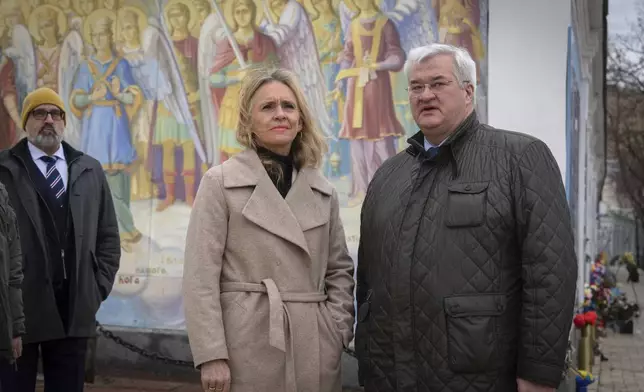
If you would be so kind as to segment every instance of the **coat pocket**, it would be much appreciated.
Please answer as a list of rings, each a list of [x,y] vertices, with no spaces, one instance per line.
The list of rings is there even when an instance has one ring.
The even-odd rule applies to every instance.
[[[479,373],[489,371],[498,367],[499,339],[498,335],[499,319],[506,309],[506,297],[502,294],[476,294],[474,295],[458,295],[444,298],[444,305],[446,317],[448,348],[448,359],[450,370],[459,373]]]
[[[452,184],[448,186],[448,191],[447,208],[445,221],[446,227],[471,227],[480,226],[484,222],[486,214],[488,182],[473,182],[471,183],[464,183]]]
[[[342,347],[344,347],[342,336],[337,324],[333,318],[329,310],[324,303],[320,303],[320,311],[322,319],[330,333],[335,342]]]

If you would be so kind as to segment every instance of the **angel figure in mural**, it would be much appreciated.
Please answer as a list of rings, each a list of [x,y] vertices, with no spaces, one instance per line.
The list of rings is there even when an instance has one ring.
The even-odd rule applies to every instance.
[[[168,35],[173,61],[168,60],[162,69],[170,75],[176,71],[177,77],[170,80],[181,80],[181,84],[173,86],[173,96],[179,102],[188,102],[179,109],[190,114],[192,121],[186,121],[184,113],[178,117],[177,108],[167,101],[159,105],[156,112],[154,132],[151,143],[161,147],[161,154],[153,150],[152,157],[154,163],[153,177],[159,185],[158,195],[162,200],[157,206],[157,211],[162,211],[174,204],[176,200],[184,200],[187,205],[192,206],[201,175],[207,168],[207,161],[203,147],[204,136],[201,117],[198,72],[198,52],[199,40],[191,34],[191,27],[195,22],[197,15],[190,0],[171,0],[161,4],[164,16],[163,22],[163,33]],[[161,163],[155,159],[160,155]]]
[[[344,111],[344,117],[340,137],[350,140],[352,163],[352,187],[348,206],[353,207],[362,203],[369,183],[378,167],[387,159],[396,154],[396,139],[406,133],[396,116],[393,100],[390,72],[397,72],[402,69],[406,56],[397,30],[393,22],[381,12],[374,0],[355,0],[357,15],[349,22],[346,34],[344,50],[340,59],[342,69],[336,78],[337,88],[341,90],[346,80],[347,98]]]
[[[114,38],[116,14],[107,10],[99,10],[87,16],[83,27],[85,39],[91,43],[95,52],[81,62],[75,73],[70,100],[72,115],[82,120],[81,127],[81,150],[95,158],[101,163],[106,174],[116,211],[122,247],[126,252],[130,252],[133,244],[138,242],[142,236],[135,226],[130,206],[131,168],[137,158],[131,136],[132,120],[142,105],[143,93],[135,83],[129,63],[115,54]]]
[[[264,10],[264,17],[260,25],[260,30],[273,39],[278,49],[281,66],[292,71],[297,75],[306,95],[306,99],[321,130],[327,137],[333,138],[332,121],[326,109],[326,100],[328,91],[325,86],[324,79],[318,58],[318,50],[311,21],[304,7],[295,0],[261,0]]]
[[[201,143],[178,65],[175,60],[172,44],[160,21],[153,17],[147,18],[142,10],[134,7],[122,7],[119,13],[120,27],[124,43],[121,50],[131,67],[134,80],[142,90],[146,100],[133,129],[133,136],[140,162],[145,163],[138,166],[133,177],[133,198],[146,198],[152,196],[154,189],[148,189],[148,185],[154,165],[151,155],[154,136],[157,129],[162,131],[171,127],[181,127],[190,135],[200,159],[205,159]],[[158,207],[159,210],[166,208],[163,203]]]
[[[0,150],[13,146],[20,138],[24,137],[20,116],[22,102],[27,93],[35,88],[35,55],[28,30],[25,26],[19,23],[21,19],[21,13],[18,7],[5,10],[5,15],[0,14]]]
[[[23,37],[22,42],[26,52],[35,54],[35,69],[24,67],[24,71],[35,77],[35,86],[40,87],[48,87],[59,92],[65,103],[67,112],[72,108],[69,104],[70,88],[70,83],[74,71],[80,63],[80,58],[83,52],[83,40],[79,31],[68,26],[68,17],[62,9],[52,5],[45,4],[35,8],[30,15],[28,21],[30,36]],[[65,135],[65,140],[76,148],[80,147],[79,133],[80,129],[80,123],[78,119],[72,117],[67,119],[67,123]]]
[[[338,59],[343,50],[343,39],[340,15],[335,10],[333,0],[311,0],[312,8],[310,14],[313,29],[315,33],[319,61],[324,80],[325,88],[329,91],[326,101],[326,108],[331,120],[331,132],[335,137],[329,141],[330,157],[322,171],[328,176],[345,176],[349,174],[351,158],[348,142],[338,138],[343,116],[342,110],[344,98],[341,92],[335,89],[335,79],[340,69]]]
[[[5,29],[2,46],[4,49],[4,55],[11,59],[14,65],[14,74],[17,93],[17,97],[18,113],[22,108],[22,103],[27,94],[31,91],[36,88],[36,52],[28,29],[25,24],[19,7],[5,9],[5,17],[3,18]]]
[[[396,28],[402,49],[407,54],[411,48],[427,45],[436,42],[438,38],[438,28],[436,15],[434,11],[432,0],[380,0],[377,5],[381,13],[390,19]],[[402,137],[403,141],[417,131],[417,127],[408,108],[407,79],[404,72],[400,71],[391,72],[393,101],[395,110],[398,118],[406,132]],[[359,13],[353,1],[347,0],[342,2],[339,9],[342,21],[343,31],[346,36],[351,35],[350,27],[352,21]],[[399,149],[404,148],[405,143],[400,143]]]
[[[37,87],[48,87],[57,92],[59,88],[58,83],[58,69],[61,62],[61,56],[62,43],[68,28],[67,19],[63,11],[58,7],[51,5],[42,5],[33,10],[29,18],[29,27],[36,48],[37,60]]]
[[[134,81],[141,89],[144,97],[144,101],[141,108],[131,121],[131,127],[132,139],[138,158],[136,167],[132,168],[131,200],[150,199],[154,196],[151,173],[148,169],[148,162],[151,130],[155,108],[157,94],[171,93],[171,89],[160,70],[157,59],[144,49],[144,43],[155,32],[151,32],[145,35],[147,28],[154,29],[148,26],[148,18],[141,9],[134,7],[122,7],[117,13],[119,23],[117,25],[119,41],[118,53],[130,64]]]
[[[211,0],[192,0],[193,5],[196,15],[194,24],[192,27],[192,35],[196,37],[200,37],[201,32],[204,25],[208,17],[212,12]],[[221,0],[216,1],[221,2]]]
[[[436,12],[439,16],[439,32],[442,42],[462,47],[468,51],[476,64],[477,78],[477,87],[476,100],[477,114],[481,122],[487,122],[487,117],[486,96],[487,84],[483,77],[481,69],[481,63],[485,57],[485,48],[479,27],[482,2],[487,2],[487,0],[434,0]]]
[[[271,38],[259,31],[255,21],[257,12],[256,5],[253,0],[229,0],[224,16],[220,15],[221,10],[218,5],[216,9],[220,21],[225,20],[219,32],[215,33],[217,38],[209,57],[203,59],[209,62],[199,67],[207,71],[206,78],[199,78],[203,82],[208,83],[213,101],[214,107],[209,108],[205,114],[215,118],[205,120],[204,124],[215,124],[216,129],[207,129],[206,132],[218,135],[218,146],[221,163],[244,149],[236,140],[236,133],[239,108],[239,96],[242,80],[248,67],[274,64],[278,64],[277,49]]]
[[[439,17],[438,26],[441,42],[465,48],[469,52],[476,64],[477,68],[477,77],[480,81],[481,76],[480,65],[480,61],[485,57],[485,50],[478,25],[478,19],[479,9],[478,4],[480,0],[434,0]]]

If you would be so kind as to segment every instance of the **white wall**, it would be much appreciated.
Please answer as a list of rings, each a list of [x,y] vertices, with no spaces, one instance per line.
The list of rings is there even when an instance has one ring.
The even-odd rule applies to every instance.
[[[568,26],[571,22],[571,0],[490,0],[489,8],[488,81],[488,123],[495,127],[530,134],[543,140],[551,149],[558,163],[562,173],[562,178],[566,179],[566,83]]]

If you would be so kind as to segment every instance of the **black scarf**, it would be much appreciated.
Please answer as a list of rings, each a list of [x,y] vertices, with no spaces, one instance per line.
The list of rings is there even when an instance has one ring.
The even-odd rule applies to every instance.
[[[293,154],[292,151],[286,156],[277,154],[263,147],[257,147],[257,152],[262,160],[270,160],[277,170],[270,170],[267,167],[267,172],[272,181],[281,195],[285,198],[291,187],[294,164]]]

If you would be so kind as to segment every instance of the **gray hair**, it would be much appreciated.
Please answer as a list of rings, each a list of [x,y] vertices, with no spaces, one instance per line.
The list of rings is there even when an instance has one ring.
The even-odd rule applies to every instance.
[[[461,87],[464,87],[467,82],[472,85],[474,89],[473,99],[475,100],[476,96],[476,85],[477,83],[476,64],[468,52],[463,48],[451,45],[435,43],[428,45],[414,48],[410,50],[404,66],[405,75],[409,78],[410,73],[413,66],[441,54],[448,54],[452,56],[454,61],[454,76]]]

